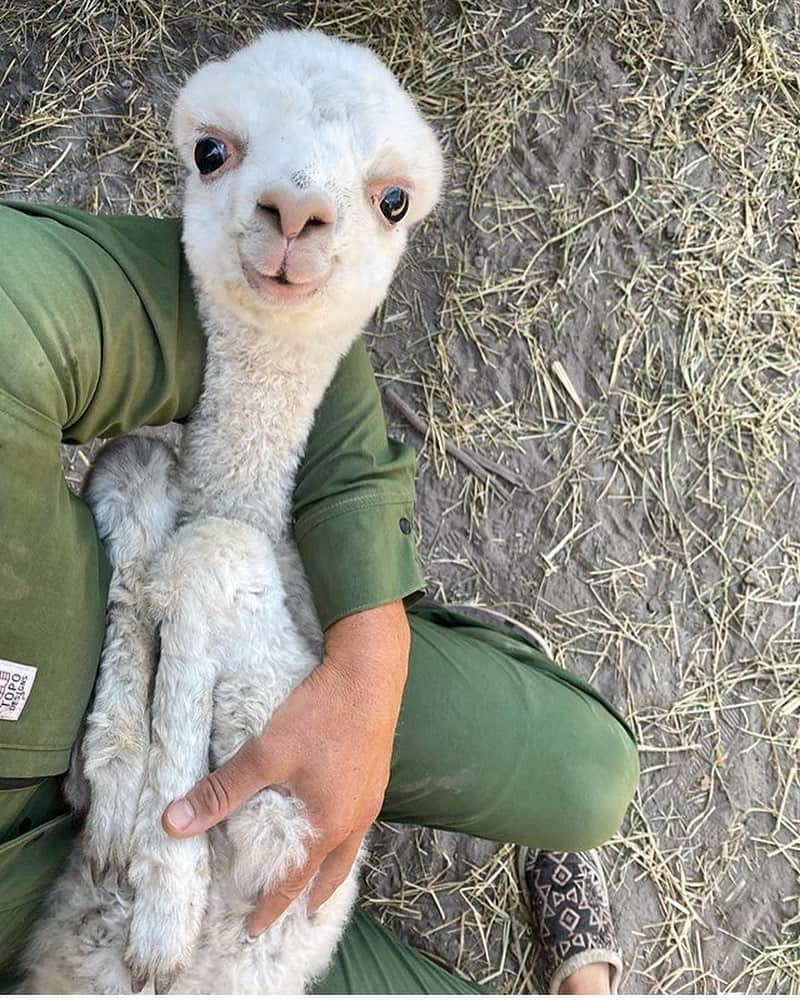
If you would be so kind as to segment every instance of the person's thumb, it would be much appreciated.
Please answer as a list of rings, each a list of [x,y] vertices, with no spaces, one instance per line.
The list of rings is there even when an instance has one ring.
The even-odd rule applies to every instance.
[[[255,739],[248,742],[224,765],[201,780],[182,798],[173,801],[162,814],[162,826],[168,835],[178,838],[193,836],[216,825],[237,809],[241,804],[263,788],[275,782],[275,778],[268,773],[260,740]]]

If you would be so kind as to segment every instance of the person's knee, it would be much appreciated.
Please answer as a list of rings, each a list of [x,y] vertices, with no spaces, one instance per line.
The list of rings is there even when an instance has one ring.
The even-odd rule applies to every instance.
[[[599,745],[595,745],[592,756],[574,768],[565,782],[563,808],[571,818],[570,831],[571,843],[560,846],[562,850],[586,850],[601,845],[613,837],[619,829],[638,785],[639,773],[638,753],[634,742],[620,725],[617,733],[613,732]]]
[[[587,848],[599,846],[612,838],[619,830],[635,793],[639,774],[638,761],[634,745],[630,742],[631,750],[627,760],[621,764],[618,771],[608,774],[607,781],[593,788],[591,793],[588,797],[587,812],[585,819],[585,835]]]

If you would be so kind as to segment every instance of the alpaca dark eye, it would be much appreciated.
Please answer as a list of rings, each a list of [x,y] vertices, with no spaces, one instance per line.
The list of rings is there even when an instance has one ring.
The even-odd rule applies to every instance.
[[[196,164],[201,175],[208,175],[219,169],[227,159],[227,150],[223,141],[207,136],[196,143],[194,154]]]
[[[382,215],[391,223],[397,223],[406,215],[409,205],[409,198],[407,192],[398,187],[390,187],[383,192],[379,205]]]

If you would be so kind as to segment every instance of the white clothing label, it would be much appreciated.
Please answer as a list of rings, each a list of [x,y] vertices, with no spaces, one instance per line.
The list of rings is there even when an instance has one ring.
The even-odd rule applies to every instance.
[[[0,721],[17,721],[27,701],[33,686],[37,671],[36,667],[31,666],[0,659]]]

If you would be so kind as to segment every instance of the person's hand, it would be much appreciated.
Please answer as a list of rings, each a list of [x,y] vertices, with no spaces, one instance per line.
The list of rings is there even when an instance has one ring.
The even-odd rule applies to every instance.
[[[392,746],[407,671],[410,635],[403,604],[399,601],[347,617],[327,630],[323,662],[289,697],[274,714],[263,734],[249,742],[225,765],[202,780],[182,799],[171,803],[161,818],[165,831],[173,837],[191,837],[219,823],[255,793],[268,786],[281,786],[302,801],[317,836],[307,843],[308,858],[304,867],[291,873],[287,881],[260,898],[248,921],[248,932],[255,936],[271,925],[316,875],[307,906],[312,915],[348,875],[367,829],[380,812],[389,777]]]

